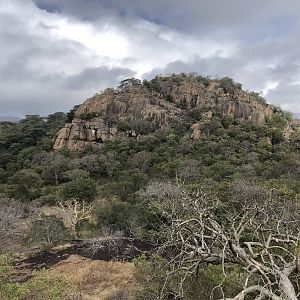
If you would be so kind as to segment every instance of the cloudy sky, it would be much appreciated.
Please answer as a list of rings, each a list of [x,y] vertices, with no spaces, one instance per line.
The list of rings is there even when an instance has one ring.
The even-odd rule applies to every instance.
[[[116,86],[119,81],[128,77],[150,78],[158,74],[177,72],[197,72],[202,75],[219,76],[227,75],[242,83],[245,89],[262,91],[269,102],[280,105],[284,109],[300,114],[300,0],[254,0],[250,1],[232,0],[30,0],[0,0],[0,115],[48,114],[57,111],[67,111],[88,97],[108,86]]]

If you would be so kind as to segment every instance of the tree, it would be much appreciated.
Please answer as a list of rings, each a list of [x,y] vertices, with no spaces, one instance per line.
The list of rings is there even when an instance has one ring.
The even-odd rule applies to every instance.
[[[62,217],[66,223],[71,229],[75,236],[76,238],[77,236],[77,229],[78,225],[81,221],[88,220],[91,218],[91,214],[94,208],[93,204],[89,204],[84,201],[80,201],[76,199],[72,199],[63,203],[59,202],[59,207],[61,214]]]
[[[78,109],[79,109],[80,105],[75,105],[67,114],[67,120],[70,124],[72,122],[75,117],[75,114]]]
[[[67,116],[65,113],[61,112],[56,112],[56,113],[48,115],[46,119],[46,123],[45,126],[47,130],[45,137],[44,135],[42,140],[43,146],[43,148],[47,150],[51,150],[53,145],[53,139],[56,135],[60,128],[61,129],[66,124],[67,120]]]
[[[92,155],[86,155],[80,158],[75,159],[71,161],[70,167],[74,169],[81,169],[87,171],[91,176],[96,177],[100,175],[106,175],[105,156],[101,155],[90,154]]]
[[[133,166],[136,167],[142,172],[146,173],[149,169],[151,162],[151,155],[145,150],[143,150],[132,155],[130,161]]]
[[[16,232],[18,228],[19,223],[23,217],[24,215],[24,206],[20,203],[16,201],[13,199],[4,198],[0,198],[0,238],[4,237],[11,238]]]
[[[35,172],[34,170],[28,169],[24,169],[20,171],[19,171],[9,178],[9,182],[14,185],[12,188],[12,196],[13,196],[17,199],[19,199],[25,201],[31,200],[35,199],[39,197],[41,193],[41,187],[43,183],[43,181],[40,176],[40,175]]]
[[[121,81],[119,87],[117,87],[121,90],[127,90],[131,88],[132,87],[137,86],[141,86],[141,80],[134,78],[128,78],[126,79]]]
[[[50,183],[54,183],[58,186],[63,180],[64,178],[64,174],[68,169],[68,161],[63,155],[57,154],[52,154],[54,153],[47,155],[43,161],[41,163],[43,166],[43,172],[42,170],[43,177],[46,181]]]
[[[65,200],[73,199],[75,198],[81,201],[85,201],[90,202],[94,200],[97,195],[96,185],[94,181],[88,178],[87,179],[81,178],[79,178],[66,183],[62,186],[62,195]]]
[[[201,171],[201,162],[197,160],[193,159],[188,159],[181,162],[180,167],[178,171],[178,176],[181,180],[186,181],[192,182],[193,181],[196,179],[199,179],[199,175]]]
[[[19,134],[22,135],[22,143],[27,145],[28,146],[35,145],[37,141],[38,141],[43,137],[46,132],[46,118],[44,118],[38,115],[26,115],[26,118],[21,120],[18,124],[19,130]]]
[[[299,207],[290,199],[277,198],[273,192],[266,193],[263,189],[254,185],[240,183],[232,189],[233,194],[240,191],[236,196],[229,197],[228,202],[223,202],[214,195],[200,190],[189,192],[179,185],[173,186],[161,184],[154,188],[150,186],[143,195],[148,201],[149,207],[155,207],[158,217],[161,221],[162,237],[162,245],[158,251],[168,257],[168,269],[165,277],[166,283],[176,276],[180,276],[178,291],[174,292],[175,298],[184,297],[184,282],[191,276],[195,275],[204,264],[219,264],[223,266],[224,277],[226,277],[225,266],[230,263],[241,266],[247,274],[246,279],[238,294],[228,296],[224,295],[222,299],[241,300],[250,295],[251,299],[294,300],[298,299],[300,292],[299,287],[296,283],[299,277],[300,249],[299,251],[300,229]],[[167,292],[162,286],[159,299],[164,299]]]

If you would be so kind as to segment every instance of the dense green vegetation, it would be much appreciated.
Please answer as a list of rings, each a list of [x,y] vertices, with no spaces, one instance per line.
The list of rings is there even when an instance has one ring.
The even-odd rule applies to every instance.
[[[105,141],[101,149],[94,149],[88,146],[83,151],[74,153],[66,149],[53,152],[52,147],[57,131],[74,116],[74,109],[67,114],[57,113],[45,117],[31,115],[17,123],[0,122],[0,199],[11,200],[12,206],[19,202],[26,211],[30,207],[57,207],[75,199],[82,203],[91,203],[94,208],[90,217],[76,224],[77,236],[82,238],[95,236],[96,232],[107,227],[114,231],[121,231],[127,236],[157,241],[162,225],[156,217],[161,212],[145,205],[143,192],[152,182],[179,183],[190,191],[201,189],[214,193],[225,203],[231,199],[233,185],[242,179],[262,189],[267,194],[272,192],[280,202],[283,199],[299,199],[300,187],[300,157],[299,132],[295,132],[290,141],[283,137],[283,130],[291,116],[279,110],[264,126],[259,126],[227,117],[215,116],[204,124],[199,142],[192,142],[189,137],[189,129],[192,124],[202,119],[203,113],[195,109],[187,111],[183,122],[173,124],[165,131],[154,131],[149,122],[141,123],[118,122],[118,130],[125,131],[134,128],[143,134],[138,140],[133,138],[128,141]],[[30,221],[31,225],[23,231],[26,244],[47,248],[63,243],[71,238],[73,233],[65,227],[61,219],[55,216],[43,216]],[[162,272],[165,260],[162,256],[151,261],[143,257],[136,261],[139,282],[152,282],[139,291],[139,299],[153,299],[165,276]],[[200,268],[196,279],[190,276],[183,286],[191,292],[187,299],[208,299],[212,290],[222,279],[220,266],[210,265]],[[229,294],[239,290],[245,274],[239,267],[228,264],[229,275],[223,283]],[[127,88],[129,84],[142,85],[148,89],[159,92],[161,80],[156,78],[150,81],[138,82],[123,81],[120,88]],[[7,293],[7,289],[13,289],[13,295],[19,295],[27,291],[15,286],[8,285],[6,275],[1,276],[0,293]],[[221,87],[229,93],[242,87],[229,78],[223,78],[218,81]],[[209,79],[198,75],[197,80],[205,85],[209,85]],[[171,291],[180,279],[180,276],[169,283]],[[261,103],[266,103],[259,94],[254,94]],[[4,240],[11,237],[2,234],[0,229],[0,238]],[[215,290],[215,297],[222,297],[220,290]],[[83,118],[88,120],[94,116],[88,115]],[[25,289],[32,288],[33,280]],[[200,294],[199,298],[192,298],[196,294]]]
[[[190,141],[188,135],[189,126],[201,118],[201,113],[195,109],[187,112],[184,122],[172,125],[169,129],[159,132],[149,132],[145,129],[145,134],[138,140],[104,142],[102,149],[93,149],[89,147],[78,153],[71,153],[66,149],[54,152],[51,149],[56,133],[65,123],[68,117],[62,113],[56,113],[45,118],[38,116],[28,116],[18,123],[2,123],[1,128],[6,127],[0,134],[0,192],[2,196],[12,198],[24,202],[36,201],[44,205],[54,205],[59,201],[75,198],[87,201],[109,197],[115,200],[110,204],[114,206],[115,216],[111,216],[111,220],[105,219],[105,225],[118,224],[118,229],[126,231],[127,219],[118,214],[118,205],[125,215],[127,209],[132,215],[136,215],[135,210],[139,210],[139,216],[143,216],[136,193],[154,179],[167,181],[176,178],[184,181],[188,185],[193,187],[207,185],[223,193],[233,180],[240,177],[254,179],[262,184],[283,190],[287,193],[298,193],[300,189],[299,182],[299,141],[296,133],[290,142],[284,139],[282,130],[287,121],[286,115],[279,114],[262,127],[225,117],[215,117],[204,125],[201,140],[195,143]],[[119,124],[125,129],[127,124]],[[95,226],[102,226],[100,221]]]

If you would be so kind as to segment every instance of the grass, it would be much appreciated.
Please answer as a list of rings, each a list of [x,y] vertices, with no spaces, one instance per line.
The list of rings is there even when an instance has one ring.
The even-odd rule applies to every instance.
[[[134,267],[132,263],[124,262],[108,261],[110,262],[92,260],[75,255],[71,255],[68,259],[61,262],[53,267],[48,273],[55,275],[64,275],[71,276],[73,285],[74,283],[79,289],[83,299],[86,300],[109,300],[126,299],[134,300],[133,293],[135,285],[133,273],[134,273]]]

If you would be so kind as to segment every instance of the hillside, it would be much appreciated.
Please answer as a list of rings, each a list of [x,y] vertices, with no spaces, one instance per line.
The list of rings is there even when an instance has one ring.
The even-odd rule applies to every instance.
[[[279,112],[278,108],[267,105],[264,99],[259,94],[242,91],[241,85],[228,78],[217,80],[211,80],[195,75],[172,75],[168,77],[157,77],[149,81],[140,82],[136,79],[128,79],[123,81],[118,89],[109,89],[87,100],[75,110],[74,119],[61,130],[54,145],[54,149],[60,149],[65,146],[72,150],[81,150],[88,144],[96,146],[107,140],[114,140],[122,138],[134,138],[138,139],[140,135],[167,128],[173,124],[185,122],[189,116],[196,116],[193,121],[190,117],[191,125],[189,129],[191,139],[198,140],[201,135],[201,129],[206,122],[216,117],[227,117],[234,120],[247,121],[254,125],[263,126],[267,120],[271,119],[274,113]]]
[[[75,299],[77,288],[86,300],[91,295],[96,299],[125,299],[159,299],[157,293],[162,293],[162,299],[193,299],[207,300],[213,292],[215,299],[221,299],[224,293],[232,298],[240,292],[249,275],[248,283],[257,286],[267,277],[266,288],[280,300],[284,292],[279,287],[278,278],[284,268],[290,265],[294,293],[300,293],[295,250],[299,244],[300,144],[299,120],[292,120],[291,114],[267,103],[263,97],[256,93],[242,90],[242,86],[229,78],[209,79],[198,75],[175,74],[165,77],[159,76],[149,81],[126,79],[115,89],[108,88],[65,113],[59,112],[45,117],[30,115],[16,123],[0,122],[0,242],[0,262],[5,268],[0,270],[0,294],[12,299],[30,299],[34,294],[39,299]],[[74,278],[50,277],[72,273],[75,266],[80,266]],[[44,267],[51,269],[37,276],[33,271]],[[15,272],[1,276],[2,272],[14,272],[10,256],[15,258]],[[253,261],[266,269],[263,274],[253,265]],[[118,287],[107,281],[116,282],[122,277],[122,282]],[[14,285],[15,281],[26,281],[20,285]],[[27,296],[13,298],[19,293]],[[119,278],[118,270],[125,270]],[[43,289],[36,288],[41,281]],[[51,298],[54,291],[58,298]],[[56,290],[49,289],[54,285]]]

